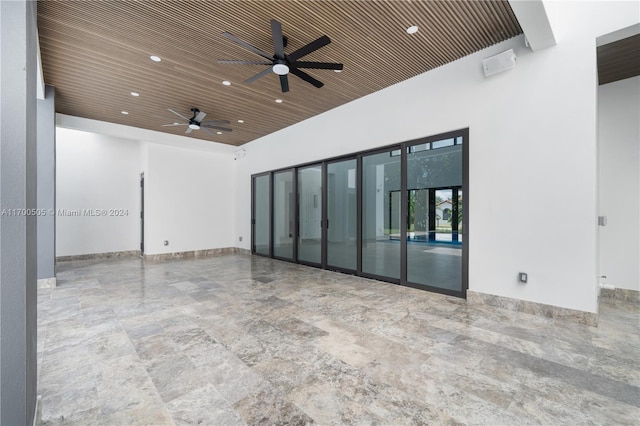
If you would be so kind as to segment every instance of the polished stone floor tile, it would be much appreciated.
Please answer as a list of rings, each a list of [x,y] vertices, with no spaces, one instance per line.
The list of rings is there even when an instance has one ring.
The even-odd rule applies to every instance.
[[[63,262],[58,264],[58,287],[38,289],[38,368],[43,420],[46,425],[307,425],[406,425],[423,424],[446,425],[630,425],[640,423],[640,310],[637,303],[610,299],[601,300],[599,327],[591,327],[483,305],[469,306],[461,299],[255,256],[225,255],[216,257],[145,262],[132,258]]]

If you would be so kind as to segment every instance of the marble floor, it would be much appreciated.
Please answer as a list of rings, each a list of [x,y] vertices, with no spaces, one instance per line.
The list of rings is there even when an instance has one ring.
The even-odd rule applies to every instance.
[[[218,257],[150,262],[133,259],[67,262],[58,264],[58,287],[39,289],[38,347],[39,389],[44,424],[109,425],[377,424],[588,425],[637,425],[640,419],[640,313],[637,304],[603,299],[599,328],[584,326],[486,306],[468,306],[464,300],[371,280],[249,255],[227,255]]]
[[[462,286],[462,245],[443,242],[425,242],[407,241],[407,278],[410,283],[461,292]],[[399,239],[383,239],[366,241],[363,247],[363,271],[369,275],[399,279],[401,266],[401,248]],[[356,270],[356,242],[342,243],[328,243],[328,264],[348,270]],[[310,240],[306,240],[298,246],[298,259],[317,264],[321,262],[321,248],[320,244]],[[277,247],[276,256],[285,259],[292,259],[294,250],[292,244],[282,244]],[[268,255],[268,248],[261,247],[259,252]]]

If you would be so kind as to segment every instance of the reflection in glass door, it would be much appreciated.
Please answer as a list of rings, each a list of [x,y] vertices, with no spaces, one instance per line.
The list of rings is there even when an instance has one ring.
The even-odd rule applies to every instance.
[[[435,240],[438,241],[452,242],[452,222],[453,206],[452,189],[439,189],[435,191],[435,218],[436,222],[435,231]]]
[[[271,209],[270,202],[270,174],[254,177],[254,184],[253,222],[253,252],[262,255],[270,256],[270,213]]]
[[[361,221],[362,231],[361,251],[362,255],[362,273],[393,279],[400,279],[400,242],[396,238],[400,234],[399,221],[394,222],[393,217],[398,209],[394,205],[395,200],[399,201],[400,197],[394,197],[392,193],[401,190],[401,174],[400,149],[362,156],[362,217]]]
[[[274,257],[291,260],[293,259],[293,243],[295,231],[295,206],[293,198],[294,194],[293,189],[293,171],[290,170],[286,171],[273,173],[273,253]]]
[[[408,190],[408,212],[407,235],[408,241],[426,241],[429,236],[429,190],[421,189]]]
[[[460,230],[462,219],[462,177],[463,169],[462,136],[407,147],[407,188],[408,202],[407,241],[407,282],[436,288],[455,294],[463,292],[462,269],[462,240]]]
[[[357,213],[356,172],[357,164],[355,159],[350,159],[327,164],[327,171],[327,266],[331,268],[338,268],[355,271],[357,267],[357,248],[356,244],[357,232]]]
[[[298,169],[298,180],[297,184],[298,192],[298,213],[299,217],[298,236],[298,260],[302,262],[307,262],[317,264],[321,264],[322,256],[322,165],[315,165]]]
[[[457,221],[456,219],[457,228],[453,232],[453,241],[463,242],[463,238],[464,232],[463,223],[464,213],[463,206],[464,202],[463,197],[463,191],[461,187],[457,191],[457,196],[453,196],[457,201],[456,206],[457,204]]]
[[[340,158],[253,176],[252,247],[254,253],[358,275],[457,296],[465,297],[468,286],[468,204],[463,198],[468,196],[468,128],[446,134],[425,138]]]

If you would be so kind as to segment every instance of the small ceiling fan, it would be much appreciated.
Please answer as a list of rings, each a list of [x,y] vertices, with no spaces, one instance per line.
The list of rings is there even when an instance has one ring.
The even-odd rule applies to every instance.
[[[268,60],[264,61],[222,60],[218,60],[218,63],[225,64],[258,65],[267,65],[270,67],[244,81],[250,83],[272,72],[279,76],[281,87],[283,93],[289,91],[288,72],[295,75],[318,88],[322,87],[324,84],[299,68],[316,69],[343,70],[343,64],[338,63],[316,62],[299,61],[299,59],[329,44],[331,41],[329,37],[325,35],[289,54],[285,54],[284,49],[287,44],[287,39],[282,33],[282,26],[280,22],[275,20],[271,20],[271,30],[275,54],[271,55],[266,52],[227,32],[221,33],[224,37]]]
[[[179,117],[187,123],[175,123],[163,125],[163,127],[183,126],[187,126],[185,133],[188,134],[195,130],[203,129],[213,135],[217,134],[209,129],[216,129],[220,135],[223,132],[232,132],[232,129],[221,126],[230,124],[230,121],[226,120],[208,120],[204,123],[203,121],[207,114],[196,108],[191,108],[192,116],[190,119],[172,109],[167,110],[171,112]]]

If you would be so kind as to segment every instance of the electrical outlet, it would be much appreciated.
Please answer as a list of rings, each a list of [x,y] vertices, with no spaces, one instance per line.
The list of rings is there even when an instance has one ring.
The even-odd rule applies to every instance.
[[[528,274],[523,272],[519,272],[518,275],[518,281],[522,283],[527,283],[528,281]]]
[[[242,242],[243,241],[243,237],[241,236],[239,236],[239,241]]]

